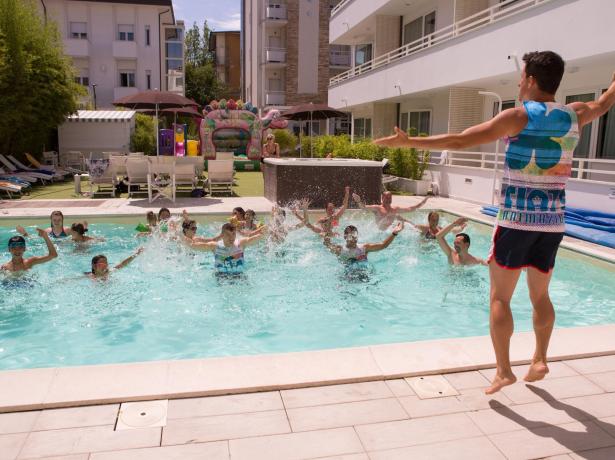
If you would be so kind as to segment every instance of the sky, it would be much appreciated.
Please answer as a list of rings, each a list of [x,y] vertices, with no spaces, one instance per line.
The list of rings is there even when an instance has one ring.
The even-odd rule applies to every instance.
[[[206,19],[211,29],[218,31],[235,30],[240,31],[240,0],[173,0],[174,10],[176,19],[184,20],[185,24],[186,30],[192,27],[194,21],[202,28],[203,23]]]

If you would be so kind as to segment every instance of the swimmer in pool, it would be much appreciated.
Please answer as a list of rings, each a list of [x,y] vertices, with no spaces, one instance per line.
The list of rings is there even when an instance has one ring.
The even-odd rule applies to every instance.
[[[270,240],[276,244],[280,244],[284,242],[289,232],[294,231],[305,226],[304,222],[300,220],[296,225],[286,225],[286,211],[275,204],[272,209],[272,222],[268,227]]]
[[[93,257],[91,261],[91,272],[86,272],[85,275],[91,279],[107,279],[110,272],[108,261],[106,256],[101,254]],[[137,256],[143,252],[144,248],[140,247],[135,253],[130,256],[114,267],[112,270],[118,270],[125,267],[133,261]]]
[[[146,218],[147,224],[139,223],[136,229],[138,231],[137,236],[146,236],[151,235],[152,231],[158,224],[158,220],[156,216],[153,211],[147,211]]]
[[[440,217],[438,211],[430,211],[427,217],[428,222],[427,225],[421,224],[416,224],[409,222],[418,230],[419,230],[424,239],[429,240],[436,240],[436,235],[443,229],[438,225]],[[466,225],[467,224],[463,224],[463,225],[453,228],[452,232],[456,234],[462,232]]]
[[[353,199],[361,209],[371,211],[374,215],[377,224],[380,230],[385,230],[396,220],[406,220],[399,213],[413,211],[423,206],[430,197],[428,196],[416,205],[404,207],[398,206],[392,206],[392,193],[389,191],[383,191],[381,198],[381,204],[377,205],[364,205],[359,195],[355,194],[352,195]]]
[[[358,229],[352,225],[347,226],[344,231],[345,246],[336,245],[331,242],[330,238],[324,237],[324,245],[333,253],[339,257],[342,262],[351,267],[358,264],[363,266],[367,260],[367,253],[380,251],[388,247],[393,241],[399,233],[404,229],[404,222],[399,222],[388,237],[380,243],[370,243],[358,244]]]
[[[37,228],[37,232],[40,237],[44,239],[47,246],[48,254],[45,256],[35,256],[27,258],[23,257],[26,251],[26,240],[21,236],[15,236],[9,239],[8,244],[8,249],[11,255],[12,260],[0,266],[0,270],[15,273],[30,270],[33,266],[45,263],[57,257],[57,253],[48,233],[44,230]]]
[[[63,225],[64,219],[63,213],[58,210],[51,212],[50,219],[50,226],[45,230],[51,238],[57,239],[64,238],[68,237],[71,230]],[[23,226],[17,226],[16,229],[18,233],[25,237],[31,236],[27,232]]]
[[[70,237],[71,236],[72,241],[78,243],[82,243],[96,241],[102,241],[105,239],[98,237],[91,237],[84,234],[88,231],[87,222],[76,222],[71,225],[69,232]]]
[[[244,268],[244,251],[245,247],[255,244],[264,237],[266,227],[261,227],[258,234],[247,238],[238,238],[237,233],[237,228],[230,223],[225,223],[222,227],[221,231],[222,237],[220,241],[214,241],[202,243],[198,242],[193,242],[187,238],[183,240],[190,248],[214,253],[214,269],[217,274],[239,274],[243,272]]]
[[[467,223],[467,218],[460,217],[437,233],[436,238],[442,250],[447,256],[449,264],[454,265],[487,265],[486,261],[471,255],[468,251],[470,246],[470,237],[465,233],[457,233],[454,240],[453,249],[449,246],[445,238],[447,234],[451,232],[456,227],[460,226],[463,228]]]
[[[244,218],[245,216],[244,224],[239,233],[243,236],[252,236],[252,233],[260,229],[263,225],[262,223],[256,220],[256,214],[251,208],[245,211]]]
[[[235,226],[238,230],[241,230],[245,224],[245,216],[246,212],[245,211],[242,207],[235,207],[232,211],[232,215],[229,219],[229,222]]]
[[[324,237],[330,237],[335,235],[334,228],[338,225],[339,220],[347,209],[350,195],[350,187],[346,186],[342,205],[337,211],[334,204],[330,202],[327,205],[325,210],[326,215],[318,220],[315,225],[311,224],[307,218],[307,211],[305,208],[303,218],[298,212],[294,211],[295,215],[302,221],[303,221],[306,227]],[[304,206],[306,202],[309,207],[309,201],[304,201]]]

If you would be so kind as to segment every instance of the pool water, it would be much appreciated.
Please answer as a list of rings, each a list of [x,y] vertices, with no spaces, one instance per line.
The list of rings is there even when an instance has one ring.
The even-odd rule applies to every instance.
[[[0,275],[0,369],[64,366],[297,351],[488,334],[488,267],[450,267],[436,243],[422,241],[417,232],[407,227],[386,251],[370,254],[368,275],[360,280],[348,280],[343,266],[314,233],[303,228],[290,234],[285,244],[275,247],[264,242],[246,249],[246,272],[242,280],[218,280],[213,273],[213,254],[190,251],[163,237],[135,238],[134,224],[91,223],[91,235],[105,237],[105,241],[80,247],[67,240],[57,243],[59,257],[17,279]],[[615,300],[612,289],[615,269],[610,265],[560,249],[552,284],[552,297],[557,310],[557,327],[583,326],[615,322]],[[143,244],[146,249],[131,265],[112,274],[107,281],[93,281],[82,276],[89,269],[92,256],[103,252],[114,266]],[[368,215],[347,213],[339,225],[356,224],[361,242],[379,242],[389,234],[378,230]],[[531,330],[531,308],[523,275],[513,301],[516,330]],[[466,231],[472,236],[471,254],[486,258],[492,228],[471,222]],[[198,235],[217,235],[221,222],[201,222]],[[39,255],[45,252],[41,238],[29,238],[27,255]],[[13,228],[0,227],[0,245],[15,233]],[[426,219],[425,213],[416,213],[409,217],[422,224]],[[453,218],[443,214],[441,224]],[[6,251],[0,260],[9,260]]]

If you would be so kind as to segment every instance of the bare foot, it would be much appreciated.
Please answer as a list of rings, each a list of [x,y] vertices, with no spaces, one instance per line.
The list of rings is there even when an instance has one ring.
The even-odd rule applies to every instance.
[[[494,378],[490,387],[485,390],[485,394],[489,395],[498,392],[502,388],[509,385],[515,383],[517,379],[513,373],[511,372],[501,375],[497,374]]]
[[[528,372],[524,378],[525,382],[533,382],[541,380],[549,373],[549,370],[547,364],[541,361],[531,364],[529,368]]]

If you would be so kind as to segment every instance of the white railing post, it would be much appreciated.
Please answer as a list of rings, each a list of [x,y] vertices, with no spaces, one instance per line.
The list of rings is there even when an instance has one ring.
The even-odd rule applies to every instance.
[[[583,159],[579,159],[579,164],[577,178],[579,179],[583,179],[583,176],[585,167],[585,160]]]

